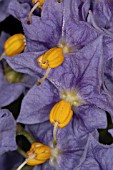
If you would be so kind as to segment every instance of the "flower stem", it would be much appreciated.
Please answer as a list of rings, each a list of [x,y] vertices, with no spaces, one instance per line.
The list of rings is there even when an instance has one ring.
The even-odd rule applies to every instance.
[[[18,146],[17,150],[25,159],[26,157],[26,153],[19,147]]]
[[[26,137],[26,138],[30,143],[34,143],[35,141],[35,139],[25,130],[24,129],[20,124],[17,124],[16,129],[16,134],[17,136],[22,135],[25,137]]]

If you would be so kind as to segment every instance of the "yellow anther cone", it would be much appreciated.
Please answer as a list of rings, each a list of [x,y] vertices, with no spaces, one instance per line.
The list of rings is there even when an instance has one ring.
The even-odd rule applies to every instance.
[[[30,149],[31,150],[27,152],[26,155],[28,159],[31,155],[35,155],[35,157],[27,162],[27,164],[33,166],[44,163],[44,162],[50,158],[50,147],[37,142],[36,144],[36,142],[32,144]]]
[[[55,105],[54,106],[51,111],[50,114],[50,121],[54,126],[55,122],[58,122],[58,127],[61,128],[65,127],[70,121],[73,115],[73,112],[71,108],[71,104],[70,102],[66,102],[63,100],[62,100]]]
[[[54,125],[53,134],[53,147],[55,147],[57,143],[56,135],[57,129],[58,128],[63,128],[67,125],[68,125],[71,119],[72,119],[73,113],[72,109],[71,108],[71,103],[69,102],[67,102],[63,100],[61,100],[61,101],[54,105],[51,111],[50,112],[50,122]]]
[[[30,149],[26,154],[26,159],[17,169],[17,170],[21,170],[24,165],[26,164],[32,166],[38,165],[43,163],[45,162],[50,158],[51,154],[51,148],[48,146],[41,144],[43,143],[36,142],[32,144]]]
[[[56,48],[52,48],[42,55],[43,56],[38,57],[37,61],[39,66],[43,69],[47,69],[47,70],[43,78],[40,79],[37,83],[37,85],[40,85],[45,79],[48,75],[50,71],[51,68],[55,68],[59,66],[63,63],[64,59],[63,50],[60,48],[54,47]]]
[[[7,39],[4,45],[4,54],[8,56],[12,56],[11,57],[20,53],[25,49],[25,44],[26,46],[25,41],[25,36],[22,34],[16,34]]]
[[[54,47],[56,48],[52,48],[49,50],[44,54],[37,59],[37,61],[40,67],[44,69],[43,66],[45,65],[47,67],[51,68],[55,68],[59,66],[63,63],[64,59],[63,50],[60,48]]]

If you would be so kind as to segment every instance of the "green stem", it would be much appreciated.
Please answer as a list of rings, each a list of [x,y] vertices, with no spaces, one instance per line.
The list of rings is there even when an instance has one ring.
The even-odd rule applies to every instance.
[[[26,157],[26,153],[19,147],[18,146],[17,150],[25,159]]]
[[[25,138],[26,136],[26,138],[31,144],[35,142],[35,139],[25,130],[24,129],[20,124],[17,124],[16,129],[16,135],[18,136],[19,135],[23,135]]]

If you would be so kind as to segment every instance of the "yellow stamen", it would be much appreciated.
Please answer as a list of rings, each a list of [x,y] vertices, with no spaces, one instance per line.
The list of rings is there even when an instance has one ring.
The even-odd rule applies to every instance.
[[[43,55],[42,56],[42,63],[45,63],[49,66],[47,67],[54,68],[55,68],[59,66],[63,63],[64,59],[63,50],[60,48],[55,47],[53,48],[52,48],[49,50]],[[40,67],[42,68],[41,65]]]
[[[54,147],[57,143],[56,135],[57,129],[58,128],[62,128],[66,126],[70,121],[73,115],[73,112],[71,108],[71,104],[70,102],[66,102],[63,100],[61,100],[61,101],[56,104],[55,104],[50,113],[50,122],[54,125],[53,134],[53,145]]]
[[[50,71],[51,68],[55,68],[59,66],[63,63],[64,59],[64,57],[63,52],[61,48],[55,48],[57,47],[53,48],[52,48],[46,52],[46,53],[39,57],[38,57],[37,61],[39,66],[43,69],[47,69],[47,70],[43,78],[40,79],[37,83],[37,85],[40,85],[48,75]]]
[[[32,0],[32,3],[35,4],[31,10],[29,14],[27,24],[30,24],[31,22],[31,18],[32,14],[35,10],[37,7],[41,9],[42,9],[43,3],[44,5],[45,0]]]
[[[50,113],[50,121],[53,125],[55,122],[58,122],[58,127],[61,128],[65,127],[70,121],[72,117],[73,113],[72,109],[71,108],[71,104],[70,102],[66,102],[63,100],[61,100],[61,101],[56,104],[55,104]]]
[[[11,57],[20,53],[25,49],[26,42],[25,37],[23,34],[16,34],[7,39],[5,43],[4,44],[4,50],[5,48],[4,52],[1,57],[5,55],[10,56]]]
[[[33,166],[44,163],[45,162],[49,159],[51,155],[51,151],[50,147],[37,142],[36,142],[32,144],[30,150],[26,153],[26,157],[27,157],[25,161],[17,168],[17,170],[21,170],[22,167],[26,164],[32,166]]]

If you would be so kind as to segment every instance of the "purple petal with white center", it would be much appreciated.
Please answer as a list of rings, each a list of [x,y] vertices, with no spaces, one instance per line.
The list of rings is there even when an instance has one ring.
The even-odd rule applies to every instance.
[[[104,69],[103,66],[105,61],[103,55],[102,37],[99,37],[94,41],[80,50],[79,51],[76,55],[76,59],[75,61],[77,66],[78,71],[78,75],[75,80],[75,84],[73,86],[79,93],[81,97],[85,100],[86,104],[90,104],[94,105],[103,110],[106,111],[110,112],[112,114],[113,107],[112,100],[111,101],[112,97],[113,96],[108,94],[104,87],[103,80]],[[112,117],[113,119],[113,116]]]
[[[75,168],[79,163],[81,159],[83,159],[86,154],[86,145],[89,134],[87,133],[87,129],[85,129],[84,125],[80,124],[79,125],[75,124],[77,123],[75,116],[73,119],[65,128],[57,130],[57,144],[58,142],[57,148],[59,148],[61,152],[57,157],[56,159],[56,163],[54,163],[54,166],[60,170],[63,168],[67,170],[69,169],[70,170]],[[52,133],[53,129],[52,125],[48,122],[47,122],[39,124],[32,125],[28,125],[27,127],[28,131],[36,138],[36,140],[41,142],[47,145],[51,145],[52,141]],[[52,167],[47,163],[42,165],[42,169],[51,169]],[[92,134],[97,138],[96,132]],[[67,165],[67,160],[69,160],[69,162]],[[84,134],[83,132],[84,130]]]

